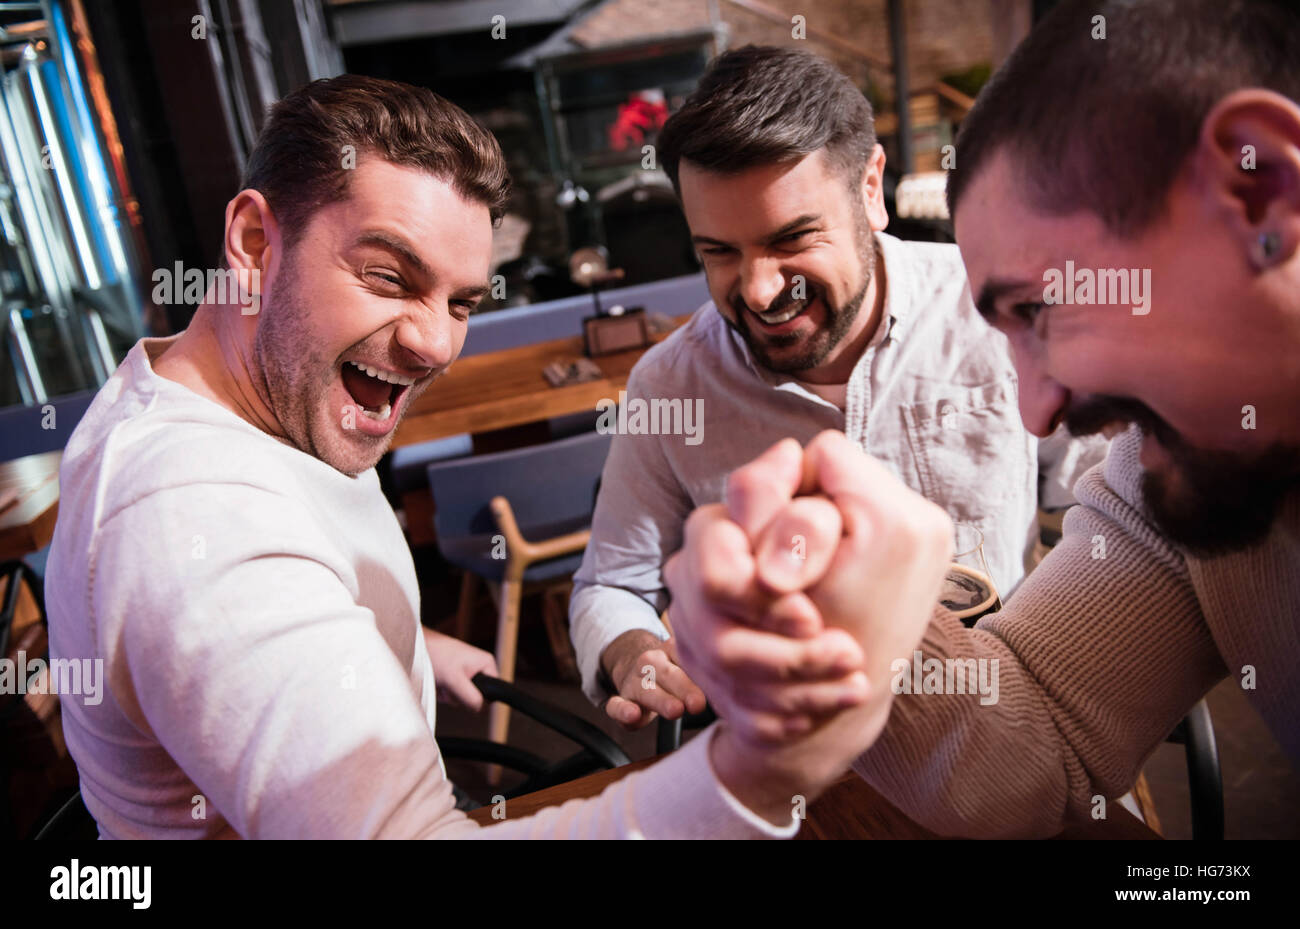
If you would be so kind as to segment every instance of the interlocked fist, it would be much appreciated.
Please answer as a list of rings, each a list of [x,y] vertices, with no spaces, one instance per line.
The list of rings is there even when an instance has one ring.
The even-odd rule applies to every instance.
[[[794,439],[784,440],[729,477],[725,504],[700,507],[686,523],[683,548],[664,566],[672,603],[669,614],[677,660],[708,696],[731,736],[713,757],[721,775],[728,764],[759,763],[794,782],[826,786],[872,744],[885,724],[891,703],[889,664],[896,658],[911,655],[934,613],[952,547],[952,525],[944,511],[915,493],[839,431],[822,432],[803,450]]]

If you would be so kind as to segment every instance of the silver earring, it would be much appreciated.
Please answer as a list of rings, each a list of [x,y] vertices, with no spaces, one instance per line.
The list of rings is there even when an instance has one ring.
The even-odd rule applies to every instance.
[[[1259,254],[1261,265],[1269,264],[1278,252],[1280,245],[1280,236],[1275,232],[1264,232],[1259,234],[1257,241],[1257,250]]]

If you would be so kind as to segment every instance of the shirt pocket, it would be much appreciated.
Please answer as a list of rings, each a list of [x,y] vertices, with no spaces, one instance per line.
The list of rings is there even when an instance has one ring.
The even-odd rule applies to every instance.
[[[1020,420],[1015,380],[1007,379],[976,387],[945,387],[934,398],[903,407],[903,416],[918,475],[920,493],[947,511],[952,520],[984,527],[997,520],[999,515],[1019,511],[1030,488],[1028,444],[1029,438]]]

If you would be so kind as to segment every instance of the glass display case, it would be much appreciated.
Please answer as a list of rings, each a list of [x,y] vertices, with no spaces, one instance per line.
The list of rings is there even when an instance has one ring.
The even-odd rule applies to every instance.
[[[101,385],[144,331],[137,254],[130,232],[123,171],[112,171],[101,124],[112,119],[88,90],[85,67],[95,68],[92,46],[76,43],[70,20],[80,12],[76,3],[44,2],[0,4],[0,257],[0,294],[5,350],[0,356],[0,406],[34,403]]]

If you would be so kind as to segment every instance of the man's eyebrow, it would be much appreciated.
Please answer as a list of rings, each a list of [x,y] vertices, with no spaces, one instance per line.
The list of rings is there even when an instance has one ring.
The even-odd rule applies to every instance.
[[[361,233],[355,240],[354,245],[378,247],[391,253],[405,262],[419,273],[430,278],[434,277],[433,271],[405,240],[390,233],[380,230],[369,230]]]
[[[818,222],[822,218],[817,214],[804,214],[785,224],[766,238],[768,242],[776,241],[790,234],[798,228]]]
[[[821,216],[817,214],[804,214],[785,224],[777,230],[763,238],[766,243],[775,242],[801,227],[821,221]],[[692,235],[692,242],[696,244],[703,244],[727,247],[734,247],[731,243],[700,235]]]
[[[486,296],[491,290],[491,285],[487,283],[468,286],[457,290],[454,295],[459,298],[480,298]]]
[[[1026,280],[1004,279],[991,279],[984,284],[975,302],[976,309],[985,320],[992,324],[997,315],[996,308],[997,301],[1009,293],[1020,291],[1032,286],[1034,282]]]

